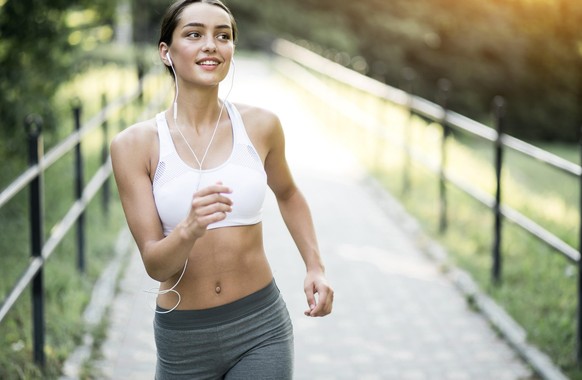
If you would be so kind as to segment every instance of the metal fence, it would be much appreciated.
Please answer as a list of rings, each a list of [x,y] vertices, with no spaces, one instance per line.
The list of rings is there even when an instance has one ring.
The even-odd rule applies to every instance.
[[[138,85],[130,94],[123,96],[108,104],[104,94],[102,98],[102,109],[85,123],[81,123],[82,104],[78,101],[74,102],[72,108],[75,130],[65,139],[45,154],[42,133],[42,118],[32,115],[26,118],[25,123],[27,134],[29,167],[4,189],[0,193],[0,209],[20,193],[28,188],[29,194],[29,212],[31,259],[0,305],[0,323],[4,319],[25,290],[31,285],[32,297],[33,353],[35,362],[43,368],[45,364],[45,325],[44,306],[45,290],[43,278],[43,268],[46,262],[55,251],[68,232],[74,227],[76,228],[76,253],[78,270],[83,273],[86,267],[85,254],[85,212],[89,204],[101,189],[103,207],[107,211],[109,200],[109,181],[112,171],[109,156],[109,125],[108,121],[112,114],[137,101],[142,99],[143,89],[143,76],[140,69]],[[74,156],[74,183],[75,199],[63,218],[57,222],[45,242],[44,221],[44,203],[43,174],[49,168],[67,154],[72,152]],[[84,183],[84,158],[81,152],[81,144],[86,135],[98,129],[102,130],[101,164],[87,184]]]
[[[495,219],[493,235],[491,273],[493,282],[498,282],[502,274],[501,230],[504,221],[512,222],[554,249],[571,262],[578,266],[578,295],[577,299],[578,311],[582,302],[582,265],[580,249],[572,246],[525,215],[503,203],[501,195],[503,155],[509,150],[517,152],[567,174],[581,182],[582,178],[581,166],[535,146],[503,133],[505,106],[503,98],[498,97],[493,100],[493,111],[496,129],[490,127],[447,109],[447,98],[450,85],[446,80],[439,81],[439,104],[424,99],[400,89],[395,88],[368,77],[319,55],[306,48],[285,40],[276,40],[272,47],[273,52],[284,59],[279,64],[281,73],[300,86],[308,86],[311,93],[331,108],[340,113],[346,111],[337,104],[326,85],[333,82],[342,84],[408,110],[410,115],[418,115],[442,126],[441,155],[439,163],[430,162],[413,152],[407,140],[402,144],[407,156],[406,165],[413,159],[437,175],[439,182],[439,229],[444,230],[447,226],[447,183],[451,184],[492,210]],[[447,156],[446,143],[452,128],[493,143],[495,148],[494,163],[496,182],[495,193],[491,195],[449,174],[446,168]],[[582,313],[578,312],[576,338],[577,350],[576,355],[578,362],[582,362]],[[405,177],[403,182],[405,188],[409,182],[406,166],[403,171]],[[578,241],[582,243],[582,229],[579,223]],[[582,208],[582,190],[580,196],[580,204]],[[582,216],[582,210],[578,213]]]

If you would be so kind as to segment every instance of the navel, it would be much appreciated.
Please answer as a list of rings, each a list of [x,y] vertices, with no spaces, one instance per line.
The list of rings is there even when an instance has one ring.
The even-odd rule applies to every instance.
[[[217,282],[215,286],[215,292],[216,294],[220,294],[222,290],[221,287],[220,282]]]

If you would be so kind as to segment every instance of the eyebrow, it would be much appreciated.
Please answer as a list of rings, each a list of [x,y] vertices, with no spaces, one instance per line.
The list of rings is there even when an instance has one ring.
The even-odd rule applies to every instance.
[[[190,27],[200,27],[205,28],[206,26],[205,24],[197,22],[192,22],[183,26],[182,30],[183,29]],[[223,25],[218,25],[217,24],[216,29],[232,29],[230,25],[225,24]]]

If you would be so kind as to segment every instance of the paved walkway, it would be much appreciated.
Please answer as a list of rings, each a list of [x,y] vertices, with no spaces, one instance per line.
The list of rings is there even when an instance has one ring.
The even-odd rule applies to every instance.
[[[337,147],[317,130],[315,117],[303,108],[300,102],[272,76],[267,65],[239,59],[237,63],[237,77],[231,100],[260,105],[273,110],[281,117],[286,131],[289,160],[298,182],[311,205],[329,278],[336,292],[334,313],[326,318],[312,319],[302,316],[306,301],[302,292],[303,265],[278,213],[272,195],[267,200],[264,220],[265,244],[275,276],[292,316],[296,338],[296,379],[508,379],[534,379],[532,372],[493,330],[481,315],[471,310],[458,290],[438,269],[438,265],[421,253],[392,210],[380,206],[381,197],[371,190],[365,175],[346,151]],[[152,379],[155,362],[155,348],[152,335],[153,299],[142,291],[157,285],[144,272],[138,253],[134,251],[110,315],[111,329],[103,348],[102,377],[113,379]]]

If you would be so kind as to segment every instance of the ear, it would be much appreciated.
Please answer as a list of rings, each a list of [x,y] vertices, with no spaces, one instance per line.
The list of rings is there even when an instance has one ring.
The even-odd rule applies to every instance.
[[[170,66],[170,62],[167,56],[167,55],[169,52],[169,47],[166,43],[162,42],[159,46],[159,54],[160,58],[165,65],[169,67]]]

